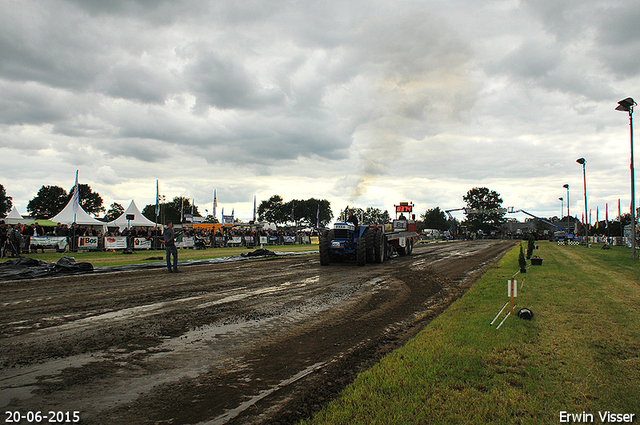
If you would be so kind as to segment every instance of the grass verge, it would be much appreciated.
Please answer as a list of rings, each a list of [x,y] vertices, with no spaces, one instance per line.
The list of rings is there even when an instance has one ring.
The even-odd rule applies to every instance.
[[[640,308],[640,263],[631,261],[629,249],[615,247],[611,250],[559,245],[540,241],[536,254],[543,258],[543,266],[529,266],[527,274],[517,274],[519,290],[516,310],[525,306],[533,311],[535,317],[530,321],[511,316],[496,330],[504,312],[493,326],[488,325],[507,300],[507,281],[518,269],[518,246],[507,254],[464,295],[405,346],[393,352],[372,369],[360,375],[334,402],[303,424],[551,424],[568,422],[573,413],[575,422],[608,423],[599,417],[606,412],[625,415],[635,423],[640,423]]]
[[[144,250],[136,251],[132,254],[125,254],[121,251],[83,252],[81,251],[73,253],[68,252],[62,253],[58,253],[48,249],[45,253],[27,254],[21,255],[27,257],[49,262],[55,262],[63,256],[73,257],[78,262],[89,262],[95,267],[116,266],[123,265],[149,263],[163,261],[165,254],[165,250]],[[179,261],[188,260],[197,260],[233,256],[252,251],[260,247],[253,248],[239,247],[237,248],[218,248],[202,250],[188,249],[178,249],[178,256]],[[269,251],[289,252],[318,251],[318,245],[279,245],[277,246],[265,246]],[[0,263],[8,260],[12,258],[2,258]]]

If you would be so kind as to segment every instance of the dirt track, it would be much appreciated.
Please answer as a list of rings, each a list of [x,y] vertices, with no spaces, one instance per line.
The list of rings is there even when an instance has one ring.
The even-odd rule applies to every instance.
[[[347,263],[320,267],[317,254],[183,268],[183,273],[172,275],[163,270],[125,272],[1,283],[0,320],[0,407],[5,411],[35,412],[79,411],[83,424],[147,424],[291,423],[308,416],[325,404],[357,375],[414,335],[469,287],[478,275],[514,244],[504,241],[477,241],[434,244],[416,247],[412,256],[394,258],[380,265],[360,267]]]

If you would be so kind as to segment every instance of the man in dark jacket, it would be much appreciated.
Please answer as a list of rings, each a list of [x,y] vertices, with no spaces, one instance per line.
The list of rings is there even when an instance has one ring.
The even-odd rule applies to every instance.
[[[350,210],[349,209],[347,222],[348,222],[352,223],[355,227],[357,230],[359,226],[358,218],[354,215],[352,210]]]
[[[9,235],[11,243],[12,251],[12,256],[20,257],[22,240],[22,233],[20,224],[16,224],[13,228]]]
[[[178,257],[177,248],[175,242],[175,234],[172,222],[169,221],[163,233],[164,241],[165,242],[166,256],[167,267],[169,272],[178,272],[177,265]],[[173,269],[172,271],[171,255],[173,255]]]

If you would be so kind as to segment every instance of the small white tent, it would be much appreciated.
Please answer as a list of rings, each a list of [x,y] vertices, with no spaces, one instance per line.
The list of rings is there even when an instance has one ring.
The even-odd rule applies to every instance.
[[[132,200],[129,206],[121,216],[107,224],[108,227],[118,227],[122,230],[128,227],[155,227],[156,223],[146,218],[140,211],[133,200]],[[127,219],[127,216],[134,217],[130,220]]]
[[[9,214],[4,220],[6,224],[21,224],[25,223],[25,220],[18,211],[16,207],[14,206]]]
[[[75,222],[80,225],[87,226],[98,226],[105,227],[105,223],[92,217],[79,205],[77,207],[77,211],[74,215],[73,208],[73,197],[59,214],[49,219],[54,222],[71,225]]]

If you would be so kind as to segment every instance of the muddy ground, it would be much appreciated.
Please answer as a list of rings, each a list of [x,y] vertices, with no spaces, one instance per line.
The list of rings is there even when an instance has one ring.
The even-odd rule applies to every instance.
[[[5,422],[13,416],[5,412],[42,412],[46,422],[54,414],[78,411],[83,424],[198,424],[293,423],[312,414],[336,396],[358,374],[407,341],[468,288],[477,277],[514,244],[506,241],[476,241],[419,245],[411,255],[360,268],[350,262],[321,267],[317,254],[261,259],[202,266],[183,267],[182,274],[169,274],[163,269],[96,274],[0,283],[0,404]]]

